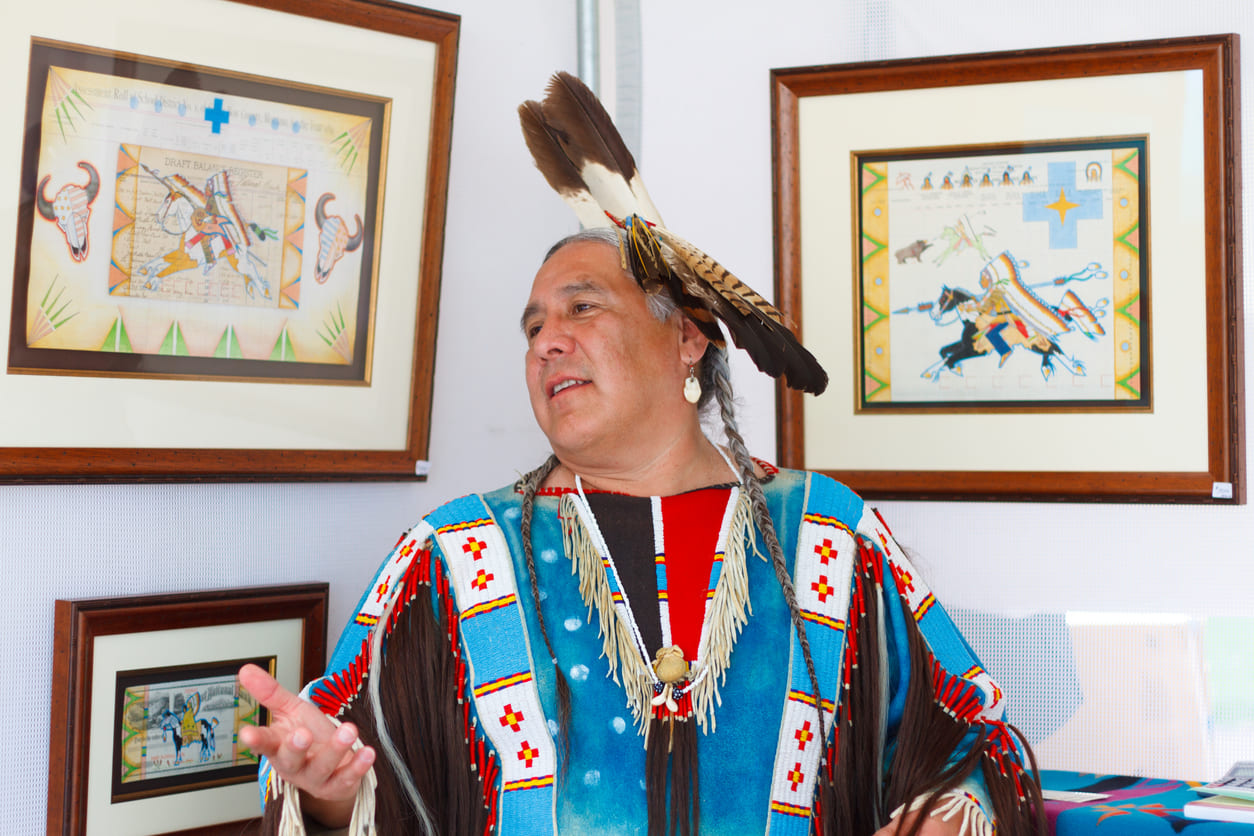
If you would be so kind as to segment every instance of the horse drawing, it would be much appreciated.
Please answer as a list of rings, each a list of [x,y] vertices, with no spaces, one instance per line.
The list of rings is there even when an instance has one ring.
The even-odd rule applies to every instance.
[[[162,740],[167,741],[167,734],[173,739],[175,754],[174,764],[183,763],[183,748],[197,742],[200,744],[199,759],[202,763],[210,760],[216,750],[215,729],[218,719],[193,718],[190,724],[185,721],[185,717],[167,709],[160,716],[159,724],[162,729]]]
[[[986,265],[980,276],[982,292],[978,295],[961,288],[944,286],[934,303],[917,306],[919,310],[927,310],[932,320],[939,326],[961,321],[962,332],[958,340],[939,348],[940,359],[921,374],[926,379],[936,381],[944,371],[962,375],[961,363],[973,358],[996,354],[999,367],[1004,365],[1017,348],[1022,348],[1040,355],[1040,373],[1047,380],[1053,376],[1056,364],[1075,376],[1084,376],[1087,370],[1081,361],[1063,351],[1058,339],[1066,333],[1079,332],[1093,341],[1106,333],[1098,319],[1104,312],[1105,299],[1100,302],[1096,312],[1084,304],[1073,291],[1067,290],[1057,306],[1047,303],[1023,281],[1017,264],[1009,253],[1003,253]]]

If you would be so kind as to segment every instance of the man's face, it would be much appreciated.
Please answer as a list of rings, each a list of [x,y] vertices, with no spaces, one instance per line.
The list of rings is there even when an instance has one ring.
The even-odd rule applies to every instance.
[[[694,420],[693,408],[683,400],[682,387],[687,370],[681,317],[660,323],[649,311],[645,296],[632,277],[621,269],[618,250],[607,243],[582,241],[563,247],[539,269],[521,323],[527,340],[526,379],[535,417],[559,458],[567,462],[608,462],[645,454],[651,438],[663,438],[683,422]]]

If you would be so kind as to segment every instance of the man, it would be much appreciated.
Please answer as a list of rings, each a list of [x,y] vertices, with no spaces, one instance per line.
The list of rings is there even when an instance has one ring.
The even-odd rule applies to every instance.
[[[271,726],[241,730],[242,742],[269,760],[262,770],[268,830],[294,833],[302,815],[361,834],[375,821],[382,833],[733,834],[975,835],[1044,832],[1038,791],[1001,716],[1004,701],[876,514],[848,489],[822,476],[779,470],[750,458],[736,427],[726,354],[716,316],[762,368],[799,388],[821,392],[827,377],[764,301],[705,255],[637,212],[610,212],[617,225],[581,233],[556,245],[537,273],[521,322],[527,342],[526,379],[533,411],[554,455],[515,486],[454,501],[430,514],[399,541],[370,585],[324,676],[300,700],[254,666],[241,670],[241,681],[271,712]],[[544,124],[527,135],[568,138],[578,134],[549,103],[532,110]],[[702,431],[701,410],[707,403],[720,419],[725,448]],[[562,79],[562,96],[574,91],[581,114],[600,107],[571,80]],[[621,174],[635,183],[633,162]]]
[[[532,539],[545,554],[528,569],[521,545],[523,489],[510,488],[485,497],[485,504],[513,553],[510,568],[519,580],[502,597],[514,595],[522,615],[511,622],[528,631],[532,684],[538,686],[532,699],[495,699],[483,677],[465,673],[459,690],[475,703],[477,722],[470,725],[468,745],[458,729],[452,748],[475,749],[477,735],[492,741],[501,770],[521,769],[517,782],[529,780],[525,755],[532,755],[532,771],[552,777],[564,730],[552,731],[546,721],[558,719],[557,676],[545,657],[556,656],[560,672],[573,680],[564,774],[550,784],[500,794],[536,793],[545,801],[537,820],[557,823],[557,833],[643,833],[648,814],[647,763],[626,699],[631,687],[612,680],[602,641],[584,621],[591,609],[603,623],[612,623],[615,613],[594,597],[590,609],[578,589],[598,579],[576,575],[560,556],[562,534],[558,506],[583,494],[601,522],[620,578],[637,576],[622,582],[629,600],[648,603],[644,597],[630,595],[655,562],[652,548],[646,552],[647,571],[638,571],[613,544],[632,540],[609,532],[615,512],[612,497],[678,497],[739,480],[720,451],[702,432],[697,405],[687,402],[682,391],[690,369],[718,353],[684,314],[673,310],[660,320],[632,276],[620,267],[618,248],[588,236],[559,248],[539,270],[522,321],[528,343],[526,373],[528,389],[536,419],[553,446],[555,461],[537,485]],[[772,576],[772,569],[751,553],[766,549],[759,532],[757,543],[740,555],[753,610],[719,674],[722,705],[713,706],[705,730],[695,730],[697,757],[696,817],[706,833],[763,833],[769,820],[808,819],[812,804],[790,806],[771,787],[783,777],[786,792],[822,796],[803,756],[818,749],[817,743],[785,745],[791,711],[806,707],[810,721],[797,727],[818,740],[818,717],[805,700],[785,697],[791,686],[809,679],[802,658],[788,658],[792,621],[786,595]],[[303,794],[305,811],[331,825],[347,825],[363,777],[372,765],[393,772],[370,747],[352,750],[358,734],[351,723],[335,728],[318,708],[287,693],[255,667],[241,672],[243,684],[273,712],[270,728],[243,730],[242,742],[269,758],[272,767]],[[823,489],[832,491],[846,518],[820,528],[820,533],[843,533],[830,545],[832,573],[822,574],[820,561],[799,571],[818,572],[813,589],[802,590],[801,576],[792,576],[803,606],[805,624],[820,624],[818,609],[840,595],[837,564],[847,561],[844,612],[865,605],[875,596],[855,589],[876,576],[892,590],[894,573],[900,578],[910,574],[898,548],[853,495],[830,483]],[[767,478],[765,497],[788,555],[796,554],[799,540],[815,539],[800,520],[804,493],[819,489],[802,474],[773,473],[751,463],[758,479]],[[888,658],[884,752],[875,763],[850,765],[874,776],[899,745],[892,734],[902,726],[911,666],[922,662],[905,658]],[[434,610],[455,604],[459,609],[448,622],[466,625],[488,613],[468,617],[457,587],[473,595],[475,580],[499,573],[478,571],[464,553],[443,555],[452,592],[435,594]],[[886,647],[906,646],[908,601],[889,592],[871,606],[885,606]],[[358,680],[347,696],[315,686],[314,695],[336,693],[330,701],[366,727],[374,725],[364,686]],[[975,821],[987,800],[959,808],[961,815],[927,817],[919,833],[959,833],[963,814]],[[830,658],[814,660],[833,683],[825,686],[820,672],[820,696],[828,701],[859,686],[839,681],[846,670]],[[477,636],[463,639],[461,651],[475,668],[490,671],[493,649]],[[351,632],[337,649],[333,672],[371,654]],[[441,779],[428,775],[436,791],[422,797],[440,832],[456,814],[441,808]],[[966,730],[954,726],[953,752],[945,752],[939,765],[955,762],[972,748]],[[387,724],[406,723],[405,733],[392,726],[391,737],[399,745],[422,749],[422,741],[397,738],[414,734],[402,707]],[[635,649],[628,640],[617,648],[619,680],[626,682]],[[513,823],[533,822],[531,807],[524,803],[505,811]],[[985,794],[978,781],[941,799],[941,807],[968,792],[977,797]],[[413,639],[396,631],[413,628],[414,616],[409,614],[410,626],[390,629],[386,641],[412,645]],[[660,608],[637,606],[632,620],[657,619]],[[812,647],[833,648],[832,637],[810,630]],[[898,821],[912,822],[909,813],[868,832],[892,833]],[[407,569],[431,558],[416,551],[401,559]],[[525,579],[530,574],[541,591],[528,604]],[[415,592],[410,609],[430,603],[431,591]],[[438,553],[446,547],[441,535],[430,535],[428,545]],[[854,554],[872,553],[871,567],[864,572]],[[391,689],[388,656],[382,662],[383,687]],[[406,537],[385,565],[386,569],[415,537]],[[950,688],[967,687],[972,681],[950,676]],[[668,732],[664,721],[649,729],[649,737]],[[942,770],[924,780],[930,790],[941,777]],[[551,739],[532,739],[522,732],[525,723],[531,732]],[[677,724],[697,726],[695,712]],[[864,666],[870,665],[871,654],[858,650]],[[939,633],[942,641],[958,641],[956,634]],[[826,731],[832,733],[832,715],[825,711]],[[669,769],[672,782],[681,770],[672,762]],[[418,698],[412,711],[433,705]],[[423,670],[435,670],[437,663],[424,659]],[[440,770],[456,759],[446,752]],[[387,575],[394,586],[404,571]],[[978,689],[971,686],[963,692],[971,700]],[[439,721],[456,725],[455,713]],[[538,706],[543,718],[526,716]],[[1014,758],[1012,750],[1002,750],[1000,757]],[[966,832],[981,833],[979,826],[969,825]],[[904,580],[921,590],[918,578]],[[716,370],[705,379],[726,376]],[[384,833],[394,832],[380,820]],[[987,727],[1002,734],[997,723]],[[711,653],[704,664],[717,662]]]

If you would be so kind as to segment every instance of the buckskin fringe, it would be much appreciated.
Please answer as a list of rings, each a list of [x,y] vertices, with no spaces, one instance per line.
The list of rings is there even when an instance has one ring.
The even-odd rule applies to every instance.
[[[559,506],[565,555],[571,560],[571,573],[578,575],[580,595],[588,609],[587,621],[591,622],[594,612],[598,618],[599,635],[603,638],[603,657],[607,659],[610,676],[624,687],[628,703],[639,732],[643,734],[650,713],[653,694],[652,679],[628,626],[618,617],[602,559],[573,494],[563,495]]]
[[[716,584],[714,595],[708,606],[703,632],[702,664],[707,673],[689,689],[693,704],[694,716],[703,733],[712,733],[716,727],[715,706],[722,703],[718,688],[724,684],[732,650],[752,611],[748,592],[747,551],[751,544],[756,552],[752,510],[745,491],[737,488],[739,494],[731,516],[721,574]],[[765,561],[765,555],[758,555]]]
[[[981,804],[968,793],[955,790],[936,797],[934,808],[930,813],[930,817],[936,817],[943,821],[949,821],[960,815],[959,830],[960,836],[995,836],[997,830],[989,819]],[[932,800],[932,796],[922,796],[915,799],[908,807],[904,806],[900,807],[891,814],[894,818],[904,813],[919,810],[926,803]]]
[[[936,661],[907,606],[905,620],[911,668],[901,724],[883,785],[874,770],[857,767],[878,762],[884,746],[881,710],[885,703],[882,665],[886,664],[880,598],[884,584],[883,558],[878,550],[861,539],[850,604],[842,700],[826,777],[819,788],[814,819],[815,831],[826,836],[870,836],[889,819],[909,810],[920,813],[902,836],[916,836],[927,818],[933,816],[948,820],[961,815],[961,836],[1043,836],[1048,833],[1035,762],[1030,747],[1011,725],[981,718],[974,685],[944,670]],[[978,768],[983,772],[993,807],[992,815],[959,786]],[[949,759],[969,739],[967,753],[951,764]],[[1013,740],[1018,737],[1031,767],[1024,764]],[[886,594],[901,594],[895,587]]]
[[[706,614],[701,653],[701,670],[694,671],[694,681],[687,691],[692,697],[693,718],[704,734],[714,731],[714,710],[721,702],[719,687],[724,683],[732,649],[751,612],[748,590],[747,553],[754,545],[752,512],[745,491],[734,488],[738,493],[731,516],[721,572]],[[596,613],[611,678],[623,685],[639,734],[647,734],[654,690],[652,677],[627,625],[617,613],[603,563],[575,494],[563,495],[560,504],[564,549],[572,564],[571,572],[578,576],[580,594],[588,610],[588,622]]]
[[[424,549],[418,552],[398,586],[392,612],[379,626],[386,630],[377,671],[380,695],[389,731],[421,797],[426,802],[436,832],[442,836],[481,836],[492,833],[496,825],[498,763],[479,732],[466,696],[467,670],[457,635],[457,616],[443,563]],[[423,826],[386,757],[379,757],[372,768],[378,782],[372,793],[375,805],[373,819],[380,834],[423,834]],[[370,672],[347,677],[329,678],[342,700],[337,708],[314,688],[314,700],[324,711],[337,709],[339,719],[357,724],[361,740],[375,742],[380,738],[369,699],[364,699]],[[283,803],[266,803],[263,833],[286,836],[279,828],[282,809],[296,793],[283,792]],[[350,667],[357,672],[368,671],[366,647]],[[354,815],[368,821],[368,804],[360,793]],[[376,831],[360,829],[362,836]],[[343,686],[351,682],[352,692]]]

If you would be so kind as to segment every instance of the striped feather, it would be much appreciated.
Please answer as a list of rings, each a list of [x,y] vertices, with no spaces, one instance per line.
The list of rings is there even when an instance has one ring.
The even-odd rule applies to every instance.
[[[785,325],[783,315],[770,303],[710,256],[668,230],[659,229],[657,235],[668,245],[678,258],[692,270],[693,274],[730,302],[744,315],[758,314],[778,324]]]
[[[549,83],[543,105],[545,117],[551,125],[560,126],[558,136],[567,154],[580,171],[592,194],[606,211],[619,217],[638,215],[655,224],[661,224],[661,218],[649,196],[632,155],[602,104],[583,82],[569,73],[558,72]]]
[[[789,387],[818,395],[825,390],[828,380],[826,372],[811,353],[798,341],[777,309],[713,258],[667,230],[658,228],[654,231],[674,256],[676,272],[687,296],[699,298],[725,323],[734,343],[747,353],[761,371],[777,378],[782,377]],[[681,305],[692,318],[693,307],[681,301]]]

